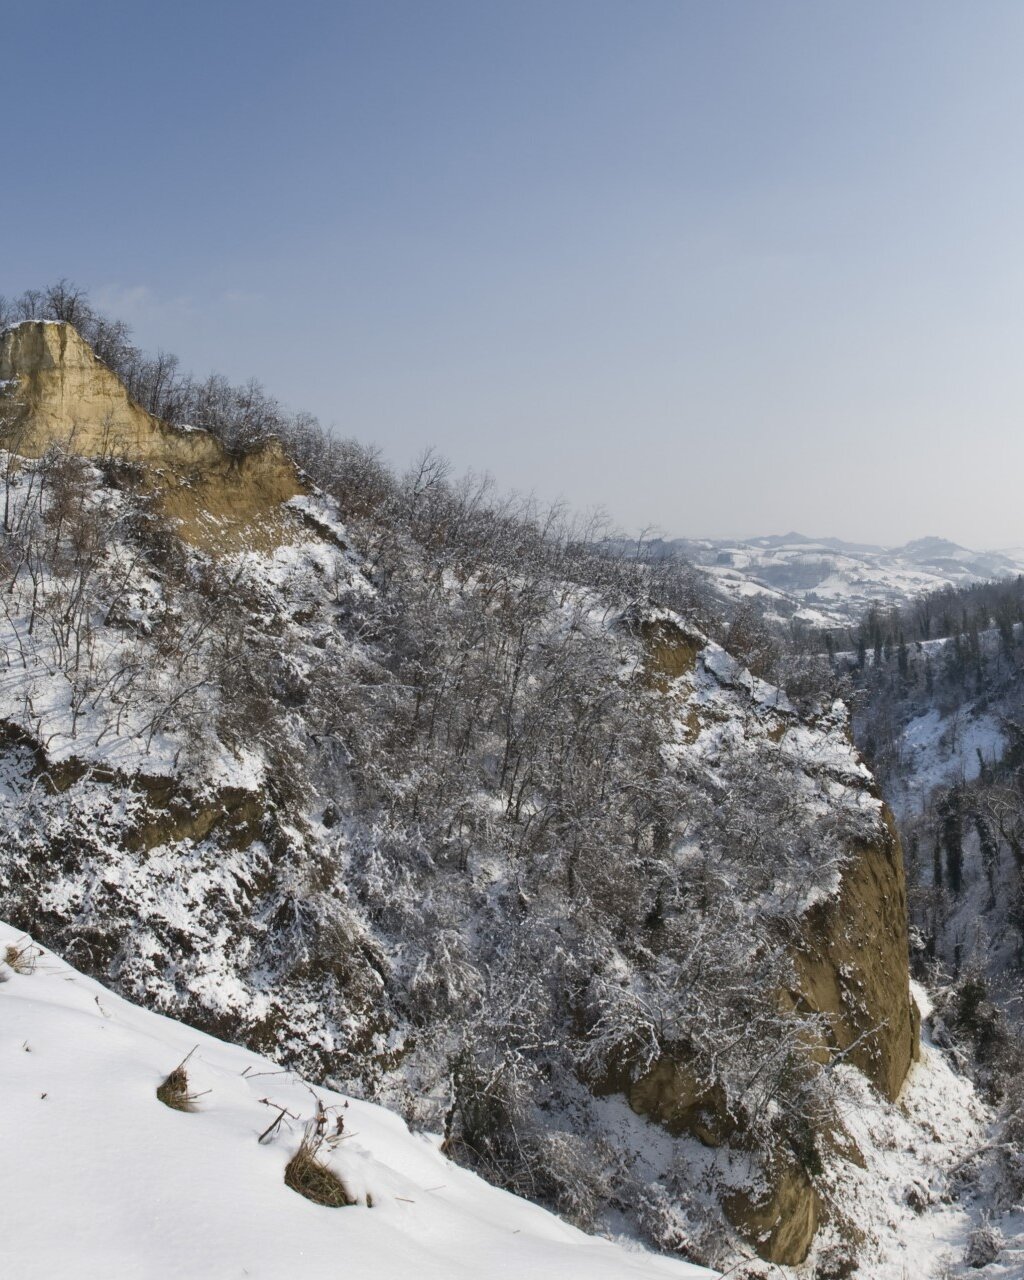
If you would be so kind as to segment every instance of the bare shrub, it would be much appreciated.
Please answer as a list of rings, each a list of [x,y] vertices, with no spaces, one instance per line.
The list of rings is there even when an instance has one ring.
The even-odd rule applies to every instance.
[[[197,1109],[195,1105],[198,1095],[191,1092],[186,1066],[193,1049],[180,1064],[173,1069],[157,1089],[156,1096],[166,1107],[183,1112],[192,1112]]]
[[[1004,1244],[1003,1234],[986,1214],[979,1224],[972,1229],[968,1238],[964,1259],[968,1266],[975,1269],[982,1268],[997,1260]]]
[[[33,974],[41,951],[27,940],[19,944],[8,944],[5,950],[4,959],[7,966],[15,972],[24,975]]]
[[[343,1182],[318,1156],[324,1140],[313,1123],[307,1127],[297,1152],[285,1168],[285,1185],[315,1203],[327,1207],[347,1207],[356,1203]]]

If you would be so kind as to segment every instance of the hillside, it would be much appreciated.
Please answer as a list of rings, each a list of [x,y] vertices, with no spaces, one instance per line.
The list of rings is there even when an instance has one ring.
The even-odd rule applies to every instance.
[[[172,427],[136,404],[118,377],[99,360],[70,324],[26,321],[0,334],[0,420],[12,453],[37,460],[57,443],[72,454],[146,467],[138,477],[155,511],[172,521],[178,535],[194,545],[212,550],[272,544],[286,536],[280,525],[282,503],[304,491],[294,468],[276,441],[268,439],[244,451],[228,448],[209,431]]]
[[[7,1272],[31,1280],[145,1277],[149,1280],[222,1280],[236,1276],[281,1280],[347,1275],[385,1280],[462,1280],[530,1276],[543,1280],[694,1280],[711,1272],[594,1239],[527,1203],[486,1184],[439,1154],[438,1139],[412,1135],[396,1116],[378,1107],[311,1086],[268,1060],[131,1005],[0,923],[0,958],[8,953],[16,968],[0,960],[0,1071],[0,1119],[6,1157],[0,1164],[0,1191],[5,1209],[2,1254]],[[330,1134],[316,1157],[341,1178],[352,1204],[339,1208],[312,1203],[285,1185],[285,1169],[320,1114]],[[191,1101],[182,1112],[161,1104],[156,1090],[183,1059]]]
[[[299,1078],[264,1058],[128,1003],[6,925],[0,924],[0,1007],[2,1011],[0,1117],[9,1158],[0,1164],[0,1194],[5,1205],[4,1262],[26,1280],[48,1280],[55,1275],[97,1280],[113,1275],[145,1276],[150,1280],[217,1280],[238,1274],[272,1280],[335,1275],[341,1256],[348,1274],[402,1280],[411,1275],[448,1279],[531,1275],[540,1280],[637,1280],[718,1274],[644,1251],[626,1237],[612,1243],[586,1235],[535,1206],[490,1186],[439,1153],[440,1137],[411,1133],[395,1114]],[[940,1051],[928,1044],[896,1111],[882,1113],[851,1076],[845,1115],[864,1164],[850,1168],[841,1188],[847,1210],[867,1246],[860,1273],[881,1280],[938,1274],[978,1236],[978,1215],[957,1202],[955,1165],[981,1141],[987,1116],[966,1082],[954,1076]],[[320,1115],[330,1135],[316,1155],[341,1181],[353,1205],[340,1209],[309,1203],[284,1183],[286,1168]],[[170,1073],[184,1062],[186,1111],[169,1110],[156,1095]],[[971,1270],[983,1280],[1007,1280],[1018,1274],[1024,1253],[1003,1249],[1000,1264]],[[752,1280],[809,1272],[753,1265],[731,1273]],[[815,1275],[843,1274],[843,1251],[823,1251]]]
[[[1018,579],[923,598],[902,613],[870,615],[863,624],[859,651],[835,654],[856,692],[855,730],[897,818],[908,850],[912,922],[917,934],[920,968],[939,966],[932,978],[958,990],[966,983],[980,983],[985,993],[1014,1024],[1020,1021],[1021,959],[1024,954],[1024,918],[1021,914],[1024,814],[1022,667],[1024,663],[1024,584]]]
[[[810,626],[841,626],[857,622],[869,607],[890,607],[947,587],[958,587],[1002,577],[1014,577],[1024,571],[1024,553],[1018,550],[976,552],[939,537],[922,538],[897,548],[848,543],[835,538],[813,539],[796,533],[748,540],[708,539],[654,540],[644,546],[655,556],[679,554],[701,569],[717,593],[733,604],[748,600],[759,602],[771,617],[784,621],[794,619]]]
[[[692,570],[610,555],[604,530],[582,530],[528,506],[513,507],[473,480],[453,484],[434,457],[396,478],[368,451],[278,412],[253,389],[168,387],[138,353],[122,351],[101,368],[67,326],[35,318],[0,341],[26,364],[8,365],[0,411],[6,418],[3,620],[0,914],[125,996],[255,1050],[325,1086],[393,1107],[416,1129],[442,1134],[447,1155],[591,1230],[624,1232],[683,1257],[723,1267],[758,1254],[771,1263],[819,1268],[901,1265],[896,1226],[864,1208],[876,1193],[904,1204],[908,1180],[937,1177],[958,1143],[928,1144],[928,1100],[911,1123],[917,1165],[871,1159],[918,1069],[918,1009],[910,995],[902,851],[871,776],[852,747],[843,703],[796,704],[727,653]],[[78,430],[94,408],[65,393],[75,368],[105,388],[100,433]],[[267,456],[289,483],[254,502],[246,477]],[[217,465],[202,475],[178,465],[195,437]],[[171,400],[195,411],[186,431],[151,412]],[[245,519],[230,517],[236,487]]]

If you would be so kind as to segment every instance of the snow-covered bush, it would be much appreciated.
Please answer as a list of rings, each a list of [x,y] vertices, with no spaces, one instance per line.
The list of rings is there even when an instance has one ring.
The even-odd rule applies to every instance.
[[[965,1251],[964,1260],[968,1267],[979,1269],[984,1268],[998,1259],[1004,1245],[1004,1238],[998,1227],[987,1215],[971,1230]]]

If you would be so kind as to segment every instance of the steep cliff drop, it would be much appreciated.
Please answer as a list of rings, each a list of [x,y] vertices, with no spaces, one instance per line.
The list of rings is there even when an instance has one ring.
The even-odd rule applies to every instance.
[[[801,718],[781,693],[753,677],[707,639],[682,628],[678,619],[661,618],[640,625],[647,655],[646,676],[654,691],[676,702],[682,750],[699,756],[714,751],[713,736],[724,723],[748,741],[795,742],[792,750],[808,773],[825,774],[831,786],[857,793],[878,812],[872,839],[855,841],[847,851],[833,893],[816,897],[802,914],[791,948],[795,985],[779,992],[780,1007],[797,1015],[818,1015],[819,1038],[811,1043],[812,1056],[823,1065],[843,1060],[858,1068],[887,1102],[895,1101],[919,1049],[920,1016],[910,993],[907,899],[902,850],[892,817],[850,743],[845,708],[834,708],[819,723]],[[741,1191],[723,1200],[728,1217],[764,1259],[775,1263],[798,1264],[807,1256],[826,1210],[807,1161],[789,1151],[779,1151],[771,1169],[765,1169],[762,1195]],[[647,1073],[630,1078],[629,1065],[604,1087],[624,1091],[633,1110],[678,1135],[689,1134],[707,1146],[744,1145],[744,1137],[715,1082],[697,1079],[684,1055],[662,1057]],[[827,1145],[835,1135],[814,1134],[814,1143]]]
[[[65,696],[67,655],[37,628],[0,718],[12,754],[12,796],[33,794],[40,779],[53,813],[26,817],[11,919],[82,951],[94,972],[111,973],[120,939],[110,923],[145,941],[144,954],[116,961],[120,988],[140,999],[188,1000],[189,1016],[218,1032],[303,1061],[322,1074],[347,1056],[384,1075],[396,1067],[389,1040],[401,1021],[387,1001],[389,958],[356,914],[333,918],[348,889],[327,816],[295,832],[293,794],[276,815],[266,801],[269,776],[280,784],[282,757],[254,753],[235,674],[215,685],[207,668],[169,690],[134,673],[165,673],[150,617],[129,627],[105,606],[95,627],[102,640],[74,707]],[[653,609],[626,622],[625,648],[645,659],[639,677],[658,725],[661,755],[701,800],[719,877],[734,850],[736,929],[755,951],[763,928],[789,959],[761,988],[772,1019],[800,1026],[799,1064],[855,1066],[885,1100],[895,1100],[917,1050],[918,1019],[908,985],[906,894],[901,853],[892,823],[849,739],[846,710],[839,703],[810,718],[672,612]],[[144,411],[69,325],[32,321],[0,334],[0,437],[25,488],[50,450],[80,455],[96,465],[91,480],[116,514],[128,486],[193,549],[220,558],[208,568],[234,572],[229,552],[252,550],[249,585],[273,615],[276,637],[264,653],[246,639],[243,664],[264,673],[248,692],[266,723],[287,724],[280,705],[259,699],[278,682],[293,698],[295,670],[320,672],[320,689],[379,687],[393,656],[382,642],[372,666],[362,652],[367,628],[353,641],[344,628],[375,590],[347,542],[334,497],[306,492],[301,478],[276,441],[235,455],[207,430],[172,427]],[[695,1071],[685,1036],[667,1037],[652,1059],[621,1054],[599,1080],[581,1070],[592,1093],[624,1095],[632,1109],[701,1153],[734,1159],[755,1174],[715,1188],[728,1218],[764,1259],[790,1265],[806,1258],[822,1222],[835,1227],[835,1211],[816,1164],[845,1135],[809,1117],[798,1141],[755,1138],[735,1089],[729,1098],[714,1070]],[[314,953],[292,945],[292,930],[319,918],[295,889],[288,860],[306,841],[332,890],[314,895],[326,922]],[[807,815],[788,876],[743,835],[748,801],[777,852],[789,852],[772,831],[786,806]],[[246,603],[226,635],[265,634]],[[80,910],[82,882],[103,883],[103,907]],[[192,898],[196,867],[202,867],[203,901],[222,904],[204,916]],[[451,939],[474,933],[469,913],[452,917]],[[173,876],[180,876],[181,909],[164,912]],[[673,875],[705,874],[686,857],[686,840]],[[664,945],[666,966],[679,986],[679,951]],[[812,834],[834,835],[833,814],[853,824],[831,844]],[[282,677],[273,650],[302,655]],[[172,991],[163,970],[189,970]],[[658,949],[656,904],[645,927]],[[734,806],[730,823],[715,827],[721,805]],[[159,876],[159,912],[150,885]],[[466,867],[449,882],[462,888]],[[26,586],[25,610],[37,607]]]

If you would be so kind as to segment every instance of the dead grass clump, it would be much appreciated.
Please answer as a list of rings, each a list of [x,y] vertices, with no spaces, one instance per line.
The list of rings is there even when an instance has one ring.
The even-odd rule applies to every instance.
[[[7,944],[4,955],[5,963],[16,973],[24,975],[34,972],[40,952],[31,942],[26,940],[23,944]]]
[[[312,1128],[307,1128],[298,1150],[286,1166],[284,1179],[287,1186],[317,1204],[328,1207],[346,1207],[356,1203],[341,1180],[318,1156],[323,1141]]]
[[[171,1109],[183,1112],[192,1112],[197,1109],[195,1105],[197,1099],[200,1095],[194,1094],[190,1091],[186,1065],[194,1048],[179,1065],[172,1070],[156,1091],[157,1099]]]

